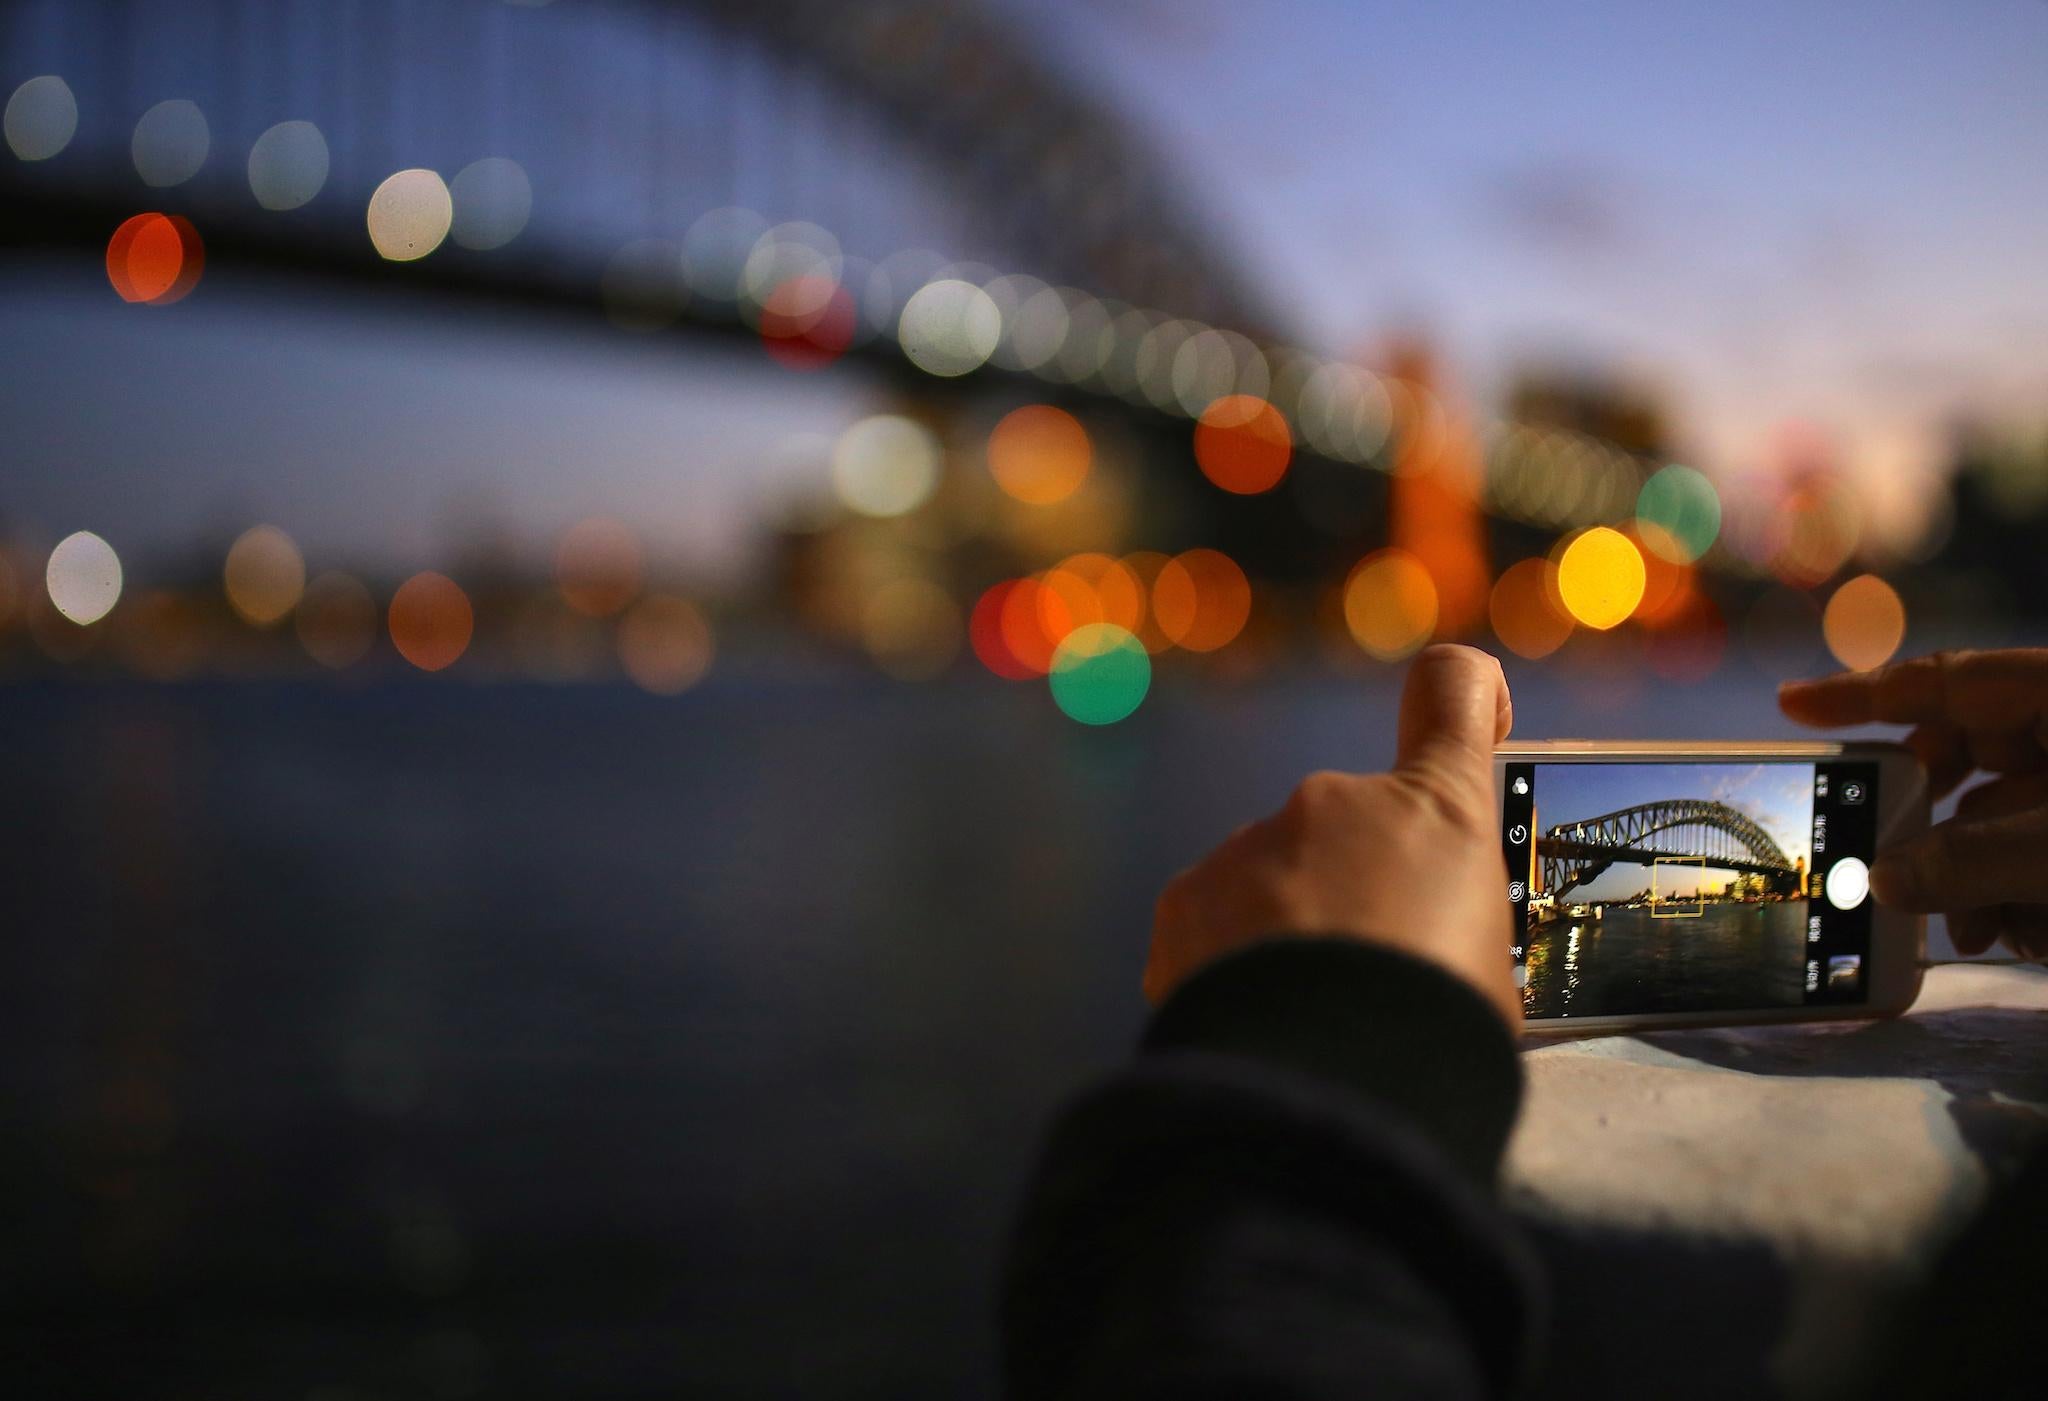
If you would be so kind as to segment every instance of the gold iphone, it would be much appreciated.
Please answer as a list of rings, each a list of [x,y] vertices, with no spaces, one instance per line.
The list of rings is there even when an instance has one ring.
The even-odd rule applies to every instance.
[[[1499,748],[1495,766],[1515,934],[1514,959],[1529,1033],[1539,1035],[1895,1015],[1912,1004],[1921,984],[1926,920],[1879,906],[1870,896],[1869,869],[1877,851],[1927,829],[1929,814],[1924,774],[1905,747],[1877,742],[1669,743],[1556,740]]]

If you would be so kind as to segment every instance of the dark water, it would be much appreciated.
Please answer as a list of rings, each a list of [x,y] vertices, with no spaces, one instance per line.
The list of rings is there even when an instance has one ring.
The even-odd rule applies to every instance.
[[[1144,1011],[1137,989],[1154,894],[1168,876],[1316,767],[1383,765],[1392,754],[1392,672],[1252,687],[1161,688],[1129,723],[1093,732],[1059,718],[1040,689],[971,682],[909,689],[859,680],[716,684],[666,702],[620,688],[480,685],[452,677],[354,686],[50,684],[0,686],[0,898],[7,960],[0,990],[0,1180],[11,1229],[0,1263],[0,1355],[36,1395],[364,1398],[529,1394],[972,1398],[993,1392],[992,1289],[1004,1227],[1048,1113],[1081,1082],[1124,1056]],[[1714,687],[1664,688],[1516,675],[1523,734],[1779,735],[1766,677],[1731,664]]]
[[[1590,1016],[1630,1013],[1748,1009],[1799,1005],[1803,998],[1807,906],[1802,900],[1761,904],[1707,904],[1697,918],[1654,918],[1649,910],[1607,907],[1601,919],[1574,919],[1562,915],[1530,932],[1524,1012],[1539,1017]]]

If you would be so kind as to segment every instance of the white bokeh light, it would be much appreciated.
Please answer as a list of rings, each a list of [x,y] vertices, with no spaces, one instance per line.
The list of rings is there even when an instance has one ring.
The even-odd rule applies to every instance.
[[[65,150],[77,130],[78,112],[75,97],[65,80],[55,75],[42,75],[23,82],[11,95],[0,123],[10,150],[22,161],[47,160]]]
[[[768,228],[765,219],[754,211],[738,207],[722,207],[708,212],[697,219],[683,237],[680,263],[690,291],[713,302],[729,303],[739,300],[742,273],[754,248]]]
[[[45,570],[45,584],[50,601],[59,613],[76,624],[89,625],[106,616],[118,601],[124,580],[118,555],[107,541],[88,531],[78,531],[62,540],[51,552]]]
[[[993,299],[973,282],[948,278],[926,284],[908,299],[899,322],[898,337],[908,358],[927,372],[944,378],[967,374],[987,362],[1001,338],[1003,315]]]
[[[203,166],[210,149],[210,131],[204,115],[196,104],[187,99],[171,99],[153,105],[136,123],[131,142],[131,158],[144,183],[157,188],[170,188],[190,180]]]
[[[900,516],[914,509],[930,497],[938,482],[941,457],[940,443],[929,429],[912,419],[897,415],[877,415],[856,422],[841,435],[833,449],[831,468],[834,491],[844,505],[858,513],[876,517]]]
[[[277,124],[265,131],[252,146],[248,162],[248,178],[253,195],[264,209],[283,211],[300,207],[315,198],[324,186],[330,170],[330,155],[324,136],[313,122],[295,119]]]
[[[367,220],[371,240],[381,256],[391,261],[412,261],[426,256],[441,244],[448,234],[453,216],[452,200],[443,179],[433,170],[415,168],[396,172],[381,183],[369,201]]]
[[[532,208],[532,187],[526,172],[517,162],[505,157],[487,157],[475,161],[459,172],[449,186],[454,209],[451,234],[457,245],[474,250],[490,250],[509,244],[526,227]]]

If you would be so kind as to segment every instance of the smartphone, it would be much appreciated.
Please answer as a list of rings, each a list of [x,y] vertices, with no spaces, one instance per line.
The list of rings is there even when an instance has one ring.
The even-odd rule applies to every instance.
[[[1912,1005],[1921,985],[1926,920],[1876,905],[1869,892],[1869,867],[1877,851],[1926,829],[1929,815],[1925,776],[1908,749],[1886,743],[1661,743],[1555,740],[1499,748],[1495,766],[1515,933],[1514,960],[1529,1034],[1542,1035],[1895,1015]]]

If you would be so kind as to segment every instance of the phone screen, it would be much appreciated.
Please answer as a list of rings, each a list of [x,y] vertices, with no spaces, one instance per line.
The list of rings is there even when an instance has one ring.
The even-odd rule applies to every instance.
[[[1865,1002],[1872,919],[1867,877],[1878,823],[1878,764],[1867,761],[1596,761],[1507,763],[1503,783],[1503,835],[1516,928],[1515,964],[1528,1018],[1553,1018],[1757,1010]]]

